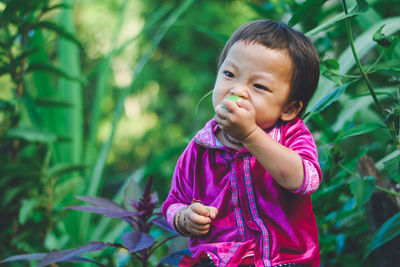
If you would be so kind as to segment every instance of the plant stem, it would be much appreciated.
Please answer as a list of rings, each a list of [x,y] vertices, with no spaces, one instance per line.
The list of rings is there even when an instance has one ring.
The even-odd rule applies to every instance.
[[[173,236],[171,236],[156,244],[150,249],[150,255],[159,247],[168,241],[179,236],[175,235]]]
[[[341,169],[342,169],[350,175],[354,177],[360,179],[364,179],[358,175],[354,172],[350,170],[345,166],[341,163],[339,162],[338,164]],[[400,197],[400,194],[392,191],[383,187],[376,185],[375,186],[376,189],[392,195],[396,197]]]
[[[381,187],[376,185],[376,189],[380,190],[381,191],[385,192],[392,195],[396,197],[399,197],[400,199],[400,194],[392,191],[383,187]]]
[[[382,108],[373,89],[370,81],[367,74],[363,68],[358,56],[355,47],[350,20],[351,19],[347,17],[345,20],[346,24],[346,30],[349,41],[353,56],[355,60],[364,81],[371,95],[380,115],[385,120],[385,116]],[[393,142],[395,146],[396,147],[397,147],[397,143],[395,134],[394,133],[394,129],[390,126],[388,122],[385,122],[386,125],[392,136]],[[348,13],[348,11],[345,0],[341,0],[345,14],[346,16]]]
[[[397,142],[397,149],[400,149],[400,113],[398,116],[398,134],[396,138]],[[399,90],[397,90],[397,99],[398,103],[397,103],[400,107],[400,87],[399,85]]]
[[[368,88],[376,106],[377,106],[379,112],[380,112],[381,116],[383,116],[383,111],[377,98],[374,92],[369,79],[366,73],[363,68],[359,59],[355,48],[354,41],[352,33],[352,30],[349,17],[345,19],[346,25],[346,30],[353,56],[359,69],[362,76]],[[342,2],[345,14],[347,16],[348,12],[345,0],[342,0]]]

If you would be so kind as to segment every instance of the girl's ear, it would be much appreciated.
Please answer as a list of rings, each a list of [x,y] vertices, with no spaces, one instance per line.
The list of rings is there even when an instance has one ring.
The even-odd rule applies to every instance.
[[[280,117],[282,121],[288,121],[292,120],[298,115],[301,110],[303,106],[303,105],[302,101],[293,101],[287,104],[286,104],[282,112]]]

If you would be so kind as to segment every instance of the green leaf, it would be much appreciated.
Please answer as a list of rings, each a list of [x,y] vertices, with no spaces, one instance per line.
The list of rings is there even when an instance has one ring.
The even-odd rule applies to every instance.
[[[41,106],[49,107],[53,107],[68,108],[73,107],[73,105],[71,102],[63,100],[52,98],[43,97],[39,97],[35,99],[35,101],[36,105]]]
[[[141,188],[138,182],[134,180],[131,176],[128,183],[123,191],[124,199],[123,197],[124,203],[124,207],[128,209],[131,208],[131,204],[130,201],[139,199],[141,195],[143,190]]]
[[[29,217],[32,213],[34,209],[37,205],[38,201],[35,199],[31,199],[27,200],[23,200],[22,205],[19,211],[19,222],[21,225],[25,224],[25,223]]]
[[[68,9],[72,8],[72,6],[68,4],[63,3],[61,4],[56,4],[52,6],[48,7],[47,7],[42,11],[46,12],[57,9],[65,9],[70,8]]]
[[[84,170],[87,166],[80,164],[61,163],[58,163],[50,168],[47,174],[52,177],[58,177],[71,172]]]
[[[16,138],[28,141],[29,142],[51,143],[56,141],[58,137],[54,134],[46,131],[45,130],[31,127],[20,127],[18,128],[14,128],[8,129],[6,135],[10,138]]]
[[[11,68],[9,64],[8,64],[4,66],[1,66],[0,69],[0,76],[11,72]]]
[[[385,169],[389,174],[396,182],[400,183],[400,155],[396,155],[398,156],[392,158],[388,160],[383,162],[384,167]]]
[[[9,163],[7,164],[6,164],[0,168],[0,173],[4,176],[9,176],[14,177],[16,176],[20,178],[24,178],[29,177],[31,178],[42,175],[40,171],[39,171],[37,166],[33,166],[25,163],[24,164],[20,163],[11,164]]]
[[[269,17],[271,13],[272,12],[276,12],[275,6],[269,2],[268,1],[262,2],[259,4],[254,3],[246,1],[245,4],[258,13],[260,17]],[[284,3],[283,1],[282,3]]]
[[[326,59],[328,60],[323,61],[320,66],[322,75],[336,83],[338,85],[342,85],[342,76],[340,76],[339,71],[340,67],[338,61],[335,59]]]
[[[377,169],[380,171],[382,171],[384,168],[384,162],[388,161],[399,156],[400,156],[400,150],[398,149],[385,156],[385,157],[381,159],[375,164]]]
[[[338,22],[340,22],[348,18],[356,17],[359,14],[355,13],[351,13],[346,15],[343,13],[342,13],[335,16],[322,24],[311,30],[305,33],[305,34],[307,37],[311,37],[334,26],[338,25]]]
[[[335,59],[328,59],[324,61],[324,63],[326,66],[327,67],[333,70],[339,70],[340,66],[337,60]]]
[[[351,83],[346,83],[338,87],[327,95],[315,105],[310,109],[310,113],[319,113],[327,107],[333,103],[338,100],[341,95],[346,89],[349,85]]]
[[[209,28],[205,27],[197,26],[193,26],[193,29],[204,34],[209,35],[209,36],[221,41],[226,42],[229,38],[230,37],[226,35],[219,32],[214,31]]]
[[[59,203],[64,200],[68,197],[68,196],[76,194],[77,190],[79,187],[84,181],[85,180],[81,177],[77,176],[73,176],[73,177],[63,180],[65,181],[57,182],[54,188],[54,203],[57,203],[57,206],[61,206],[63,205]]]
[[[375,181],[374,177],[364,177],[362,178],[356,178],[352,179],[349,183],[349,185],[351,192],[355,198],[356,200],[357,205],[360,209],[367,202],[373,193],[375,189]]]
[[[60,36],[65,38],[71,41],[77,45],[80,49],[83,49],[83,47],[80,41],[72,34],[66,30],[62,27],[54,23],[47,21],[40,21],[31,28],[42,28],[50,30],[56,33]]]
[[[315,16],[316,14],[312,12],[318,10],[319,10],[322,5],[327,1],[325,0],[306,0],[295,10],[293,14],[288,23],[291,27],[295,25],[306,18],[307,17]]]
[[[49,63],[41,62],[33,62],[31,63],[30,63],[26,71],[29,72],[38,71],[47,72],[62,76],[63,77],[67,79],[77,81],[82,83],[86,82],[85,78],[83,77],[77,77],[70,74],[65,70],[59,67],[53,65]]]
[[[355,10],[352,10],[358,12],[366,11],[368,8],[368,4],[366,0],[357,0],[357,5]]]
[[[24,184],[24,185],[17,187],[10,188],[4,191],[7,191],[3,194],[1,204],[2,207],[7,208],[7,205],[13,200],[17,197],[17,195],[21,194],[26,190],[29,185],[30,184]]]
[[[391,45],[389,38],[387,37],[381,32],[385,25],[383,25],[374,33],[373,38],[373,40],[383,47],[387,47]]]
[[[387,242],[391,240],[400,234],[400,213],[397,213],[392,217],[385,222],[375,233],[371,241],[368,245],[366,251],[364,255],[364,259],[375,249]]]
[[[355,45],[359,58],[362,60],[365,56],[370,54],[370,50],[376,47],[376,43],[372,41],[371,37],[377,30],[383,24],[387,25],[386,28],[387,34],[391,34],[396,32],[400,30],[400,16],[388,18],[378,22],[366,30],[364,30],[362,34],[358,36],[355,41]],[[318,87],[312,98],[311,98],[306,110],[307,111],[312,107],[335,88],[336,85],[327,79],[321,79],[318,85]],[[345,74],[349,72],[355,65],[355,61],[350,46],[344,50],[344,51],[340,56],[338,61],[340,65],[341,74]],[[348,112],[349,116],[353,116],[354,115]],[[352,110],[354,114],[355,110]]]
[[[11,103],[7,101],[0,99],[0,110],[7,111],[13,111],[14,109],[14,104]]]
[[[373,122],[366,122],[346,130],[342,132],[342,134],[333,142],[337,142],[343,140],[348,137],[353,136],[361,135],[367,133],[368,133],[373,131],[385,127],[382,124]]]
[[[16,62],[19,64],[20,64],[21,60],[25,59],[25,58],[34,53],[40,48],[37,47],[32,47],[22,50],[20,54],[16,56],[15,61]]]

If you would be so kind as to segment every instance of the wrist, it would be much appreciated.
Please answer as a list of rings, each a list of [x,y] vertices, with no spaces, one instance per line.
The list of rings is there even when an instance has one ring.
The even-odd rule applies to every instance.
[[[185,236],[189,236],[191,235],[188,230],[187,231],[186,224],[185,209],[181,209],[183,210],[178,211],[175,216],[174,219],[174,223],[175,229],[180,235]]]
[[[249,144],[254,141],[255,135],[256,137],[260,129],[263,132],[261,128],[259,126],[255,126],[254,129],[253,129],[250,131],[249,132],[242,141],[241,141],[244,146],[246,146],[246,144]]]

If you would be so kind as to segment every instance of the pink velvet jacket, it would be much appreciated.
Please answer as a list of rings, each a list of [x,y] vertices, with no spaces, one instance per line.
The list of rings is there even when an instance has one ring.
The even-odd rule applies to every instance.
[[[312,209],[310,194],[317,189],[321,181],[321,172],[319,167],[314,139],[301,119],[297,118],[290,122],[280,124],[267,131],[268,135],[278,142],[295,151],[300,155],[303,161],[304,173],[304,181],[302,187],[295,191],[289,191],[281,187],[249,151],[245,148],[238,151],[222,145],[215,136],[218,127],[215,120],[210,120],[203,129],[199,131],[180,157],[177,163],[173,178],[170,192],[162,207],[162,212],[173,228],[173,218],[177,211],[191,204],[192,199],[201,200],[203,204],[216,207],[219,212],[216,219],[212,221],[210,230],[207,235],[199,237],[190,237],[190,248],[194,256],[206,251],[213,259],[216,266],[238,266],[245,259],[251,258],[251,262],[258,266],[272,266],[289,263],[296,263],[311,266],[319,266],[320,262],[318,240],[317,224]]]

